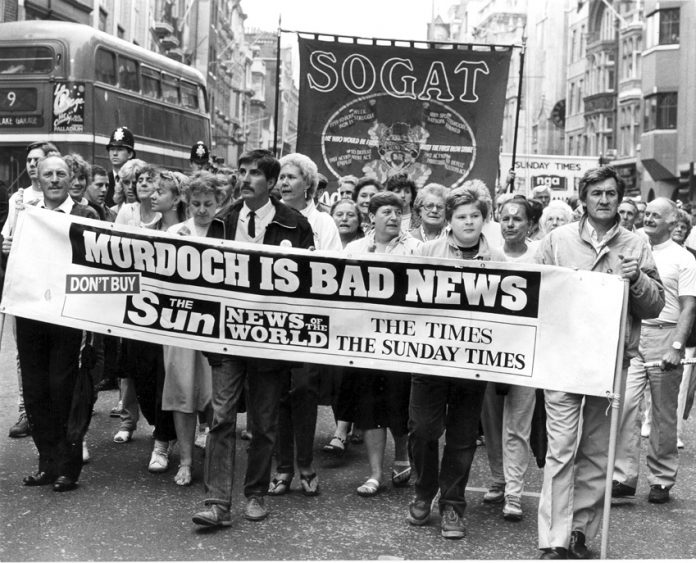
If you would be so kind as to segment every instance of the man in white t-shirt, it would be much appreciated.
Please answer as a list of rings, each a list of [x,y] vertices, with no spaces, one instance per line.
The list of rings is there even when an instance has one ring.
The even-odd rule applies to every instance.
[[[684,344],[690,332],[696,310],[696,260],[692,254],[671,239],[671,232],[676,224],[678,208],[674,202],[665,198],[658,198],[649,203],[645,211],[643,227],[651,245],[654,259],[665,290],[665,305],[658,317],[642,320],[639,355],[632,359],[628,371],[618,439],[612,497],[632,497],[635,493],[638,477],[640,454],[640,429],[639,406],[645,390],[649,384],[652,397],[652,424],[647,455],[648,479],[650,490],[648,501],[652,503],[664,503],[670,500],[670,490],[675,484],[678,465],[677,430],[677,402],[683,368],[680,363],[684,355]],[[646,368],[644,363],[659,362],[662,367]]]

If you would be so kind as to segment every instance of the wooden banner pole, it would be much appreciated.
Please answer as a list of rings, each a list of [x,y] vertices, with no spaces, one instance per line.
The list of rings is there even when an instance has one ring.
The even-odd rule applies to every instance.
[[[625,373],[623,368],[624,344],[627,328],[629,285],[628,280],[624,280],[624,285],[622,311],[622,317],[619,334],[613,389],[611,394],[607,393],[611,412],[609,449],[607,463],[607,470],[605,480],[605,492],[602,527],[600,559],[606,559],[608,546],[613,474],[615,460],[621,398],[625,388]]]

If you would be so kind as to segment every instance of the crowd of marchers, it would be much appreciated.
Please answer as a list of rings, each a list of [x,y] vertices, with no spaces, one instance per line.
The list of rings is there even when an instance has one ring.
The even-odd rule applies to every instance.
[[[11,255],[18,216],[28,207],[190,237],[209,237],[253,244],[346,252],[354,256],[378,254],[551,265],[605,273],[625,278],[629,288],[624,354],[626,389],[621,401],[616,464],[608,468],[610,417],[606,398],[464,379],[290,362],[275,357],[263,358],[208,353],[79,330],[21,317],[7,319],[17,344],[19,420],[10,430],[10,437],[31,436],[39,453],[37,470],[23,479],[24,486],[50,486],[57,492],[73,491],[89,455],[85,438],[98,391],[118,388],[119,400],[110,413],[119,421],[112,441],[127,448],[142,417],[154,428],[148,471],[164,474],[177,459],[174,483],[191,486],[195,446],[204,448],[204,505],[191,518],[198,527],[230,527],[238,413],[246,411],[247,426],[240,435],[249,440],[244,481],[244,518],[258,522],[269,515],[269,497],[288,494],[296,476],[302,493],[313,498],[323,492],[313,457],[318,405],[332,406],[336,429],[322,450],[340,457],[352,443],[364,443],[369,477],[354,490],[363,497],[386,494],[387,487],[413,487],[413,499],[404,510],[405,520],[414,527],[429,525],[437,511],[442,537],[456,540],[465,536],[466,487],[478,442],[485,438],[491,480],[482,502],[500,504],[503,519],[519,522],[524,516],[521,502],[529,460],[533,418],[545,433],[544,478],[538,509],[538,545],[543,559],[591,558],[588,544],[600,529],[607,471],[613,472],[613,497],[636,496],[641,435],[647,438],[648,502],[667,503],[676,481],[682,428],[695,394],[690,367],[682,362],[696,350],[692,328],[696,307],[696,240],[688,207],[662,197],[646,203],[624,197],[624,181],[611,166],[586,171],[572,202],[558,200],[543,186],[529,194],[499,193],[494,202],[487,186],[476,178],[451,187],[432,183],[418,189],[405,173],[394,174],[383,184],[371,177],[342,176],[333,191],[310,158],[297,152],[279,158],[261,148],[242,154],[235,169],[216,169],[203,142],[192,145],[190,172],[171,172],[138,159],[133,135],[123,126],[114,131],[107,146],[111,169],[89,164],[78,154],[62,155],[54,144],[40,141],[27,146],[26,170],[31,183],[5,198],[2,254]],[[394,444],[394,460],[384,460],[389,435]]]

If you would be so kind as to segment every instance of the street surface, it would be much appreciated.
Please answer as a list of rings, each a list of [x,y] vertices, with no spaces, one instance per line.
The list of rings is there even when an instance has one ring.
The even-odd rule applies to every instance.
[[[185,489],[172,482],[179,455],[175,452],[169,472],[151,475],[146,469],[152,445],[151,430],[142,420],[131,444],[116,444],[111,441],[118,424],[108,413],[117,402],[117,391],[101,392],[87,439],[93,460],[84,468],[77,491],[56,494],[50,487],[23,487],[20,479],[36,470],[36,453],[31,438],[9,439],[6,434],[16,419],[15,347],[9,329],[5,329],[0,356],[0,561],[198,560],[533,559],[537,557],[536,511],[542,475],[532,459],[523,500],[524,520],[518,524],[502,520],[500,505],[483,505],[482,498],[489,477],[484,447],[478,449],[471,475],[466,517],[468,536],[462,541],[445,540],[439,534],[439,517],[436,513],[427,527],[413,528],[404,521],[413,488],[394,489],[390,486],[375,498],[360,498],[354,491],[368,475],[364,445],[352,446],[341,460],[323,453],[320,448],[332,435],[332,416],[329,407],[321,407],[315,447],[315,463],[320,479],[321,495],[313,498],[302,496],[296,479],[288,496],[266,499],[272,513],[266,521],[255,523],[244,520],[242,488],[246,442],[238,440],[233,526],[215,531],[199,530],[191,521],[192,514],[203,506],[202,450],[197,450],[194,465],[194,485]],[[679,480],[667,505],[652,505],[647,502],[648,486],[642,474],[636,499],[615,504],[611,516],[609,558],[671,559],[696,557],[696,424],[690,419],[686,437],[687,449],[681,451]],[[599,557],[600,537],[588,542],[594,556]],[[393,449],[390,444],[384,471],[389,475]],[[244,427],[244,415],[239,416],[240,427]]]

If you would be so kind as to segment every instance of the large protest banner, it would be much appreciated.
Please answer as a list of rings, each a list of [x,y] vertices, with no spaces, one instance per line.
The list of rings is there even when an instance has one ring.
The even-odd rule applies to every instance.
[[[1,312],[104,333],[221,353],[390,370],[495,381],[602,396],[612,390],[624,284],[618,276],[545,266],[379,255],[355,257],[283,247],[250,245],[212,239],[181,237],[95,221],[29,207],[21,213],[10,255]]]
[[[419,188],[432,181],[450,186],[467,178],[480,178],[492,189],[495,185],[511,47],[477,47],[450,44],[427,48],[397,46],[392,43],[327,41],[299,37],[300,83],[297,151],[309,156],[330,180],[346,175],[371,176],[383,182],[390,176],[405,171]]]

